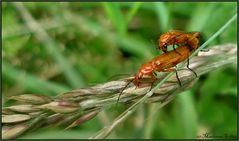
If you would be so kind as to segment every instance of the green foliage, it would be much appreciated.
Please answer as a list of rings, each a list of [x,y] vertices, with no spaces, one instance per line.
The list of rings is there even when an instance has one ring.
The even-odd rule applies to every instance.
[[[25,7],[34,19],[47,34],[47,40],[38,40],[36,31],[31,30],[27,25],[30,21],[25,21],[21,14],[11,2],[2,4],[3,31],[2,56],[3,78],[2,89],[4,102],[10,96],[25,93],[40,93],[46,95],[56,95],[72,89],[107,81],[110,77],[114,75],[127,73],[133,75],[142,63],[146,62],[161,53],[154,48],[158,45],[157,40],[160,35],[164,32],[174,29],[186,31],[200,31],[203,36],[202,43],[209,38],[233,16],[236,12],[236,3],[231,2],[203,3],[175,3],[171,2],[163,3],[158,2],[152,3],[143,3],[139,2],[135,3],[128,2],[122,3],[83,3],[77,2],[65,3],[54,3],[44,2],[24,3]],[[199,135],[208,132],[213,135],[220,135],[229,134],[235,136],[237,131],[237,105],[236,66],[228,66],[226,68],[212,72],[200,79],[192,89],[183,93],[167,106],[159,110],[151,105],[146,106],[141,109],[141,114],[135,114],[128,119],[125,123],[120,126],[110,138],[195,138]],[[23,138],[87,138],[93,134],[104,126],[105,117],[99,117],[71,130],[63,131],[53,128],[37,130],[22,137]],[[211,43],[211,45],[221,44],[231,42],[236,44],[237,36],[236,20],[233,24]],[[115,108],[111,108],[105,112],[109,115],[111,122],[117,114]]]
[[[126,23],[121,11],[119,3],[109,3],[105,2],[104,1],[103,6],[108,16],[112,23],[115,27],[117,30],[118,34],[124,36],[122,35],[126,34],[127,26],[126,28]]]

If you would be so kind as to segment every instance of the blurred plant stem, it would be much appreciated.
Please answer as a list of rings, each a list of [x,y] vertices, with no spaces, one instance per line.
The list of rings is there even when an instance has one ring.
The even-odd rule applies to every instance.
[[[64,73],[67,79],[74,89],[75,88],[76,88],[83,85],[84,83],[84,82],[81,76],[77,74],[73,68],[67,60],[61,53],[58,48],[59,45],[51,38],[45,30],[32,16],[22,3],[18,2],[14,2],[13,5],[19,12],[21,16],[26,23],[30,30],[34,31],[36,36],[37,37],[39,41],[41,41],[46,50],[55,60],[61,67],[64,71]]]
[[[146,124],[145,128],[144,137],[146,139],[150,139],[152,135],[152,133],[154,129],[154,127],[157,125],[154,123],[157,123],[156,118],[157,120],[158,114],[159,113],[154,111],[158,111],[160,106],[158,103],[152,103],[154,104],[150,105],[149,109],[149,113],[148,118],[144,121],[146,122],[145,126]]]

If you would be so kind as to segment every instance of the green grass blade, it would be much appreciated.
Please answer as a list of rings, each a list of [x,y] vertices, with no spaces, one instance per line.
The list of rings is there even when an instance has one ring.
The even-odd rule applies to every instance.
[[[66,57],[63,56],[59,50],[59,46],[61,46],[55,42],[42,27],[32,16],[22,3],[13,3],[13,4],[20,13],[23,19],[26,23],[28,26],[30,30],[36,31],[36,37],[42,42],[43,46],[46,50],[52,57],[61,67],[61,68],[63,71],[66,78],[72,86],[72,87],[77,88],[80,86],[82,86],[84,83],[83,78],[79,75],[77,73],[70,64],[67,60]]]
[[[198,124],[197,121],[197,114],[194,107],[195,103],[192,96],[192,92],[190,91],[186,91],[177,96],[179,99],[178,100],[180,104],[180,115],[179,119],[182,124],[180,125],[184,126],[181,128],[186,130],[183,131],[184,135],[183,136],[187,138],[195,138],[196,136]]]
[[[229,27],[230,23],[231,25],[233,21],[234,22],[237,18],[237,12],[233,17],[228,20],[219,30],[215,33],[203,44],[194,52],[193,52],[189,58],[191,58],[195,55],[201,50],[204,48],[211,42],[221,34],[225,29]]]
[[[192,17],[187,27],[187,31],[202,31],[204,27],[210,19],[209,19],[211,15],[209,14],[213,12],[213,10],[217,5],[214,3],[208,3],[207,5],[203,4],[199,4],[192,15],[191,15]]]
[[[142,6],[142,2],[135,2],[130,5],[132,5],[129,11],[126,16],[127,22],[128,24],[136,14],[140,7]]]
[[[33,75],[27,73],[22,70],[18,69],[13,67],[7,63],[3,61],[2,64],[3,68],[2,69],[3,76],[15,82],[17,82],[25,89],[33,92],[40,93],[48,95],[56,95],[60,93],[65,92],[70,90],[69,88],[63,85],[58,84],[51,82],[46,81],[39,78]]]
[[[160,27],[162,32],[165,32],[169,30],[171,26],[169,22],[170,16],[168,8],[166,4],[162,2],[155,2],[154,5],[155,11],[157,15],[157,19],[160,26],[158,27]]]
[[[159,112],[158,112],[160,105],[157,103],[151,103],[150,107],[149,108],[149,114],[148,114],[146,119],[145,122],[144,134],[144,138],[148,139],[152,138],[152,135],[155,129],[157,124],[154,124],[158,122],[157,120],[159,116]]]
[[[120,8],[120,5],[117,3],[111,3],[105,2],[104,1],[103,6],[109,18],[112,22],[115,27],[116,28],[119,35],[125,35],[127,30],[126,22]]]
[[[151,47],[149,43],[142,41],[144,40],[137,39],[132,36],[121,36],[123,37],[115,38],[116,42],[120,45],[119,47],[129,52],[131,52],[131,53],[136,55],[137,56],[144,58],[152,58],[153,56],[151,52],[150,51],[150,47]]]
[[[74,15],[71,15],[74,17],[71,17],[75,19],[79,18],[80,19],[75,22],[80,21],[82,22],[77,24],[80,24],[85,23],[83,24],[87,26],[83,27],[86,28],[88,32],[90,32],[93,34],[101,34],[101,37],[117,43],[117,47],[125,50],[133,54],[142,58],[151,58],[153,57],[151,52],[150,51],[152,47],[151,48],[150,42],[144,42],[146,41],[140,38],[136,38],[136,37],[132,35],[118,36],[109,32],[101,27],[100,25],[87,19],[83,17],[80,18]]]

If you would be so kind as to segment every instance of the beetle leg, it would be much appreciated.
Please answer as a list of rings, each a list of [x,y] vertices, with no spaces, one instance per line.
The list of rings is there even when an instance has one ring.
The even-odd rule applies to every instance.
[[[179,83],[180,87],[182,87],[181,81],[180,80],[178,76],[177,70],[175,68],[176,76],[176,77]]]
[[[133,79],[129,81],[125,86],[124,88],[123,86],[123,88],[119,95],[117,101],[117,105],[120,99],[120,95],[121,96],[123,92],[130,84],[131,83],[135,80]]]
[[[154,84],[158,78],[157,79],[157,75],[155,71],[153,71],[151,75],[151,76],[153,80],[151,83],[150,90],[149,88],[148,92],[151,91],[154,85]]]
[[[194,73],[197,78],[197,75],[195,71],[194,71],[190,68],[189,67],[189,58],[187,58],[187,66],[188,70],[189,70]]]
[[[167,68],[162,71],[165,72],[170,72],[175,71],[177,80],[178,80],[180,87],[182,86],[181,82],[178,76],[177,69],[176,69],[172,67],[173,68]]]

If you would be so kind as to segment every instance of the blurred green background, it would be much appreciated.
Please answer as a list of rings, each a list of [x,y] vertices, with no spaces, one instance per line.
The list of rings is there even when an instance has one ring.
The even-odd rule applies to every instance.
[[[205,41],[231,18],[236,12],[236,2],[206,3],[199,2],[189,3],[158,2],[152,3],[131,2],[117,3],[87,3],[63,2],[53,3],[45,2],[23,3],[25,10],[16,8],[15,4],[5,1],[2,5],[2,71],[2,98],[3,106],[7,105],[6,100],[9,96],[27,93],[34,93],[52,96],[78,88],[85,87],[108,81],[110,77],[119,74],[134,74],[141,65],[160,53],[156,48],[158,36],[163,33],[173,29],[185,31],[200,31],[204,35],[201,44]],[[164,108],[157,110],[158,104],[145,104],[132,115],[111,134],[108,138],[196,138],[205,134],[217,136],[237,136],[237,82],[236,78],[237,66],[233,64],[214,71],[201,77],[193,88],[181,94]],[[95,133],[119,115],[126,107],[117,111],[114,108],[106,109],[104,113],[76,128],[64,131],[60,128],[40,129],[22,136],[21,138],[87,138]],[[237,35],[236,21],[209,45],[229,43],[236,43]],[[28,20],[23,19],[27,17],[24,13],[29,13],[40,26],[33,30],[28,27],[33,24]],[[39,29],[45,33],[43,39],[39,37]]]

